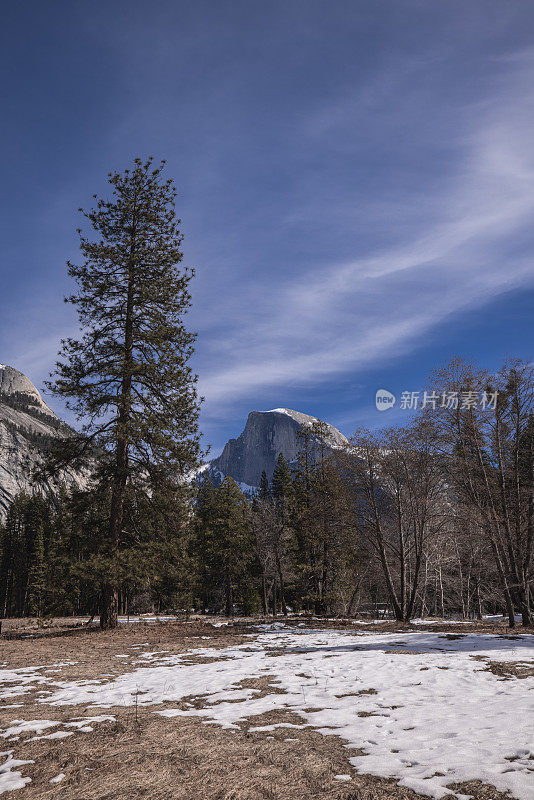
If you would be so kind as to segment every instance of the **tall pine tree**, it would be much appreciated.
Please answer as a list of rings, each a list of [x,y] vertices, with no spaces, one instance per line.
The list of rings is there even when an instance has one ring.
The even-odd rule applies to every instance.
[[[273,472],[272,485],[272,494],[276,511],[277,523],[275,527],[272,545],[279,585],[281,606],[283,614],[287,616],[286,591],[286,574],[285,564],[288,554],[292,548],[293,532],[290,525],[290,519],[292,511],[294,496],[293,480],[290,468],[282,453],[280,453]]]
[[[65,300],[76,307],[82,330],[81,338],[63,340],[54,380],[49,386],[52,392],[67,399],[67,404],[83,422],[83,442],[94,441],[102,453],[100,476],[111,488],[107,545],[103,554],[108,559],[108,576],[102,587],[100,622],[102,628],[114,628],[118,621],[119,551],[123,534],[124,502],[128,483],[135,481],[151,486],[178,479],[198,463],[200,452],[197,422],[199,409],[194,376],[189,365],[196,336],[185,329],[183,318],[191,302],[188,287],[194,271],[180,267],[182,239],[174,209],[176,193],[172,180],[162,178],[163,163],[154,169],[151,161],[134,160],[133,169],[108,174],[113,191],[111,199],[97,198],[93,209],[83,213],[95,233],[92,239],[85,237],[79,229],[82,265],[68,264],[69,275],[77,282],[77,291]]]
[[[236,602],[245,612],[250,603],[250,597],[257,568],[255,557],[250,508],[248,502],[231,477],[226,477],[217,488],[213,489],[207,480],[200,486],[198,502],[194,549],[198,565],[200,588],[203,611],[212,602],[217,605],[223,605],[226,616],[231,616]]]

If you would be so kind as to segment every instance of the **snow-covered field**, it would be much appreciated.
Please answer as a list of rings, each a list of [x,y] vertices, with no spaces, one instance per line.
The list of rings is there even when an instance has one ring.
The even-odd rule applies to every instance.
[[[16,736],[28,728],[38,735],[54,736],[53,707],[83,706],[92,718],[73,715],[72,723],[56,731],[56,736],[82,731],[106,718],[94,709],[166,703],[166,709],[154,711],[164,717],[193,716],[225,728],[240,726],[269,731],[275,726],[254,724],[254,717],[275,710],[292,712],[301,718],[301,724],[278,722],[288,728],[311,726],[325,735],[335,734],[363,753],[349,759],[358,772],[394,778],[419,793],[438,798],[451,793],[447,785],[477,779],[521,800],[534,798],[534,745],[532,727],[534,707],[534,677],[519,678],[494,674],[487,669],[489,662],[511,662],[518,666],[534,664],[534,637],[462,633],[452,635],[421,630],[403,633],[352,632],[288,627],[278,624],[259,626],[256,634],[249,635],[246,643],[215,650],[205,646],[178,655],[132,648],[124,665],[129,670],[111,679],[61,681],[61,665],[37,666],[16,670],[0,669],[0,699],[12,703],[32,689],[40,689],[39,703],[51,708],[49,721],[14,720],[0,734],[14,749],[3,754],[7,762],[0,766],[0,793],[26,781],[16,760]],[[240,685],[243,679],[266,678],[277,692],[267,693]],[[202,703],[176,703],[190,697],[203,697]]]

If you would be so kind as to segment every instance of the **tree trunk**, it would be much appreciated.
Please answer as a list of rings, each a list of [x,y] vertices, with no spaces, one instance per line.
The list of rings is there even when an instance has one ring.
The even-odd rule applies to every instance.
[[[522,616],[522,627],[530,627],[532,624],[532,617],[530,605],[530,589],[529,585],[528,574],[524,574],[523,579],[522,602],[521,608]]]
[[[122,529],[125,489],[126,483],[127,443],[124,439],[117,444],[117,475],[114,482],[111,501],[109,550],[111,562],[111,569],[110,580],[103,584],[101,596],[100,627],[106,630],[118,627],[118,561],[120,538]]]
[[[130,259],[124,335],[124,356],[122,372],[121,396],[117,424],[117,435],[115,457],[115,465],[110,514],[110,540],[111,576],[102,589],[102,605],[100,623],[102,629],[116,628],[118,624],[118,564],[119,548],[123,521],[124,501],[128,472],[128,426],[130,415],[132,379],[134,288],[135,224],[132,230],[130,250]]]
[[[426,611],[426,601],[428,578],[428,558],[425,554],[425,574],[423,588],[421,596],[421,603],[420,614],[421,618],[424,618]]]
[[[422,552],[417,553],[414,568],[411,591],[405,613],[404,621],[409,622],[413,615],[414,611],[419,583],[420,570],[421,566]]]
[[[225,583],[225,613],[226,617],[232,616],[233,607],[232,600],[231,582],[228,574],[227,573]]]
[[[268,615],[268,605],[267,590],[265,572],[264,570],[262,573],[262,599],[263,613],[265,616]]]
[[[480,590],[479,578],[477,575],[475,586],[475,613],[477,620],[482,620],[483,617],[482,612],[482,605],[481,601]]]
[[[109,583],[105,583],[102,588],[102,604],[100,616],[100,627],[103,629],[109,629],[116,628],[118,624],[118,593],[116,585]]]
[[[360,588],[361,584],[361,580],[358,581],[353,591],[350,599],[348,604],[346,613],[348,617],[354,616],[354,615],[359,607]],[[356,608],[353,607],[356,605]]]
[[[390,602],[392,606],[396,621],[403,621],[403,611],[397,599],[386,553],[380,536],[379,545],[379,554],[386,583],[386,586]]]
[[[284,616],[287,616],[287,609],[285,599],[285,590],[281,563],[278,552],[276,552],[276,563],[279,580],[280,592],[280,599],[281,609]]]
[[[505,602],[510,628],[515,628],[515,612],[510,592],[507,583],[502,562],[498,551],[498,547],[492,535],[490,542],[496,562],[499,579]]]

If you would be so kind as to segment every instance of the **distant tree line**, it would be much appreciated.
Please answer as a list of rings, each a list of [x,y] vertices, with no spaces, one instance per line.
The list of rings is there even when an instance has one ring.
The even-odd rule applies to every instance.
[[[427,615],[479,618],[488,613],[506,613],[512,626],[519,613],[525,626],[531,624],[534,528],[534,374],[529,364],[508,362],[494,377],[458,360],[437,371],[434,380],[454,392],[498,391],[495,408],[441,407],[421,412],[408,425],[379,432],[358,431],[346,451],[329,449],[326,428],[321,422],[301,430],[298,463],[290,466],[280,454],[270,482],[264,472],[258,493],[252,500],[244,496],[230,477],[215,487],[207,477],[199,483],[162,486],[155,493],[128,489],[118,561],[119,611],[195,611],[203,613],[283,615],[295,610],[319,616],[390,615],[400,621]],[[93,613],[99,606],[99,592],[111,565],[105,550],[109,513],[109,491],[65,492],[51,500],[20,495],[11,506],[2,534],[0,601],[3,615]]]

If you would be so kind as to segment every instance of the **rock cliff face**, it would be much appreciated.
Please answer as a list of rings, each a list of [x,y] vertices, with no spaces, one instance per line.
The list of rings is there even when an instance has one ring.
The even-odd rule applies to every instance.
[[[10,366],[0,365],[0,524],[4,521],[7,509],[15,496],[21,491],[49,493],[57,487],[57,483],[50,481],[44,482],[37,487],[32,481],[32,471],[38,466],[51,440],[65,434],[67,428],[43,400],[37,389],[25,375]],[[83,476],[73,471],[64,471],[59,477],[60,481],[70,485],[73,481],[82,486],[85,481]]]
[[[254,411],[249,414],[244,430],[237,439],[230,439],[225,446],[221,455],[210,462],[209,467],[213,473],[220,472],[224,476],[230,476],[239,484],[255,487],[259,485],[263,469],[270,481],[279,453],[289,462],[295,461],[302,446],[297,433],[302,427],[310,427],[319,420],[305,414],[287,409],[275,409],[270,411],[262,412]],[[327,424],[327,444],[332,449],[344,447],[348,444],[347,438],[334,427]]]
[[[55,414],[43,400],[39,392],[30,380],[22,373],[12,367],[0,364],[0,395],[6,397],[21,394],[27,395],[31,400],[30,402],[36,405],[39,410],[51,417],[57,418]]]

